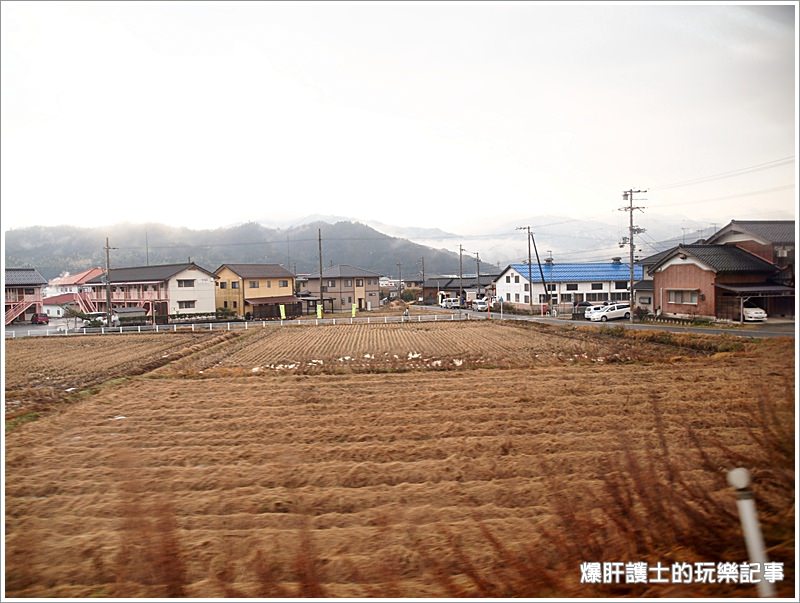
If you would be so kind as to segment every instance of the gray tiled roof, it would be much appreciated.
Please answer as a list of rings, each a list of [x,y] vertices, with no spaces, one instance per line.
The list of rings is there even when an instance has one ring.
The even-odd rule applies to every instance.
[[[635,263],[637,263],[643,266],[649,266],[654,265],[660,262],[663,258],[671,253],[677,247],[673,247],[666,250],[646,257]]]
[[[34,286],[43,285],[47,285],[47,281],[38,272],[35,268],[5,268],[5,286],[20,286],[29,285]]]
[[[795,239],[795,222],[791,220],[753,221],[744,221],[732,220],[730,224],[726,226],[709,238],[709,242],[714,242],[721,234],[729,232],[741,232],[755,236],[771,243],[794,243]]]
[[[294,278],[295,275],[280,264],[222,264],[215,272],[218,274],[222,268],[226,267],[244,279],[251,278]]]
[[[681,252],[694,257],[710,267],[717,273],[740,273],[751,272],[772,273],[778,270],[776,266],[752,254],[737,247],[729,245],[679,245],[668,255],[661,259],[661,263]]]
[[[341,264],[322,269],[322,274],[323,278],[351,278],[355,277],[360,278],[371,278],[380,277],[380,274],[345,264]],[[319,279],[319,271],[308,275],[308,279]]]
[[[183,263],[181,264],[176,264],[119,268],[110,270],[110,280],[112,283],[146,281],[165,281],[184,270],[191,268],[197,269],[206,273],[213,278],[215,275],[207,270],[193,263]],[[104,282],[102,274],[88,281],[88,283],[95,284]]]

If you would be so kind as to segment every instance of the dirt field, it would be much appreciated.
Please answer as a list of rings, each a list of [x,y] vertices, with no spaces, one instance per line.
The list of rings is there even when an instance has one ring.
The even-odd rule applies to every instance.
[[[793,341],[775,341],[737,346],[726,340],[601,336],[591,332],[481,323],[470,324],[306,327],[261,330],[217,340],[131,337],[132,354],[141,359],[185,350],[146,371],[134,371],[52,414],[15,428],[6,439],[6,594],[10,596],[275,596],[298,592],[306,596],[460,596],[482,576],[501,576],[511,551],[554,549],[564,519],[554,501],[591,504],[608,477],[608,454],[623,448],[639,455],[660,445],[685,453],[682,478],[709,489],[724,507],[734,509],[733,494],[702,468],[687,427],[734,452],[753,454],[758,444],[746,437],[764,397],[790,402],[780,407],[781,420],[793,426]],[[82,340],[53,339],[34,343],[49,346],[38,373],[59,380],[85,364],[70,365],[67,349]],[[577,562],[568,581],[529,580],[522,596],[614,594],[575,586],[580,573]],[[22,375],[21,362],[33,362],[16,346],[7,346],[7,375]],[[96,338],[85,338],[97,365],[85,373],[92,382],[104,358]],[[719,548],[713,561],[739,561],[740,549]],[[649,596],[687,593],[654,586]],[[119,377],[118,362],[103,365]],[[788,514],[794,500],[777,502]]]

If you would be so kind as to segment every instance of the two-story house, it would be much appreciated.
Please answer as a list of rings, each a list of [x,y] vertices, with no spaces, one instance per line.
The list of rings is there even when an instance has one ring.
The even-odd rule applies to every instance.
[[[630,297],[629,289],[630,281],[630,264],[621,262],[621,258],[613,258],[612,262],[598,263],[570,263],[560,264],[550,259],[546,260],[540,270],[538,265],[512,264],[502,271],[495,281],[496,294],[506,303],[525,305],[530,303],[537,304],[574,304],[579,302],[628,301]],[[641,279],[643,269],[639,266],[634,266],[634,280]],[[541,283],[543,273],[545,284]]]
[[[118,268],[110,269],[111,306],[128,308],[133,307],[141,307],[151,319],[155,316],[159,322],[165,322],[169,315],[192,314],[211,314],[216,311],[215,300],[215,274],[195,264],[191,263]],[[90,289],[89,298],[98,311],[107,311],[107,299],[106,272],[87,281],[86,286]]]
[[[334,311],[348,311],[354,303],[359,310],[367,310],[378,309],[380,302],[380,274],[345,264],[340,264],[323,269],[321,277],[319,271],[308,276],[307,289],[311,297],[317,300],[320,296],[320,286],[322,290],[322,298],[332,298],[332,306]]]
[[[284,317],[301,315],[302,311],[301,300],[295,296],[295,275],[280,264],[223,264],[215,271],[216,279],[216,307],[234,312],[239,317],[258,319],[281,318],[281,305],[284,309]]]
[[[17,319],[25,321],[29,320],[33,313],[42,313],[42,289],[48,283],[35,268],[5,268],[5,292],[4,296],[5,314],[5,324],[7,325]]]

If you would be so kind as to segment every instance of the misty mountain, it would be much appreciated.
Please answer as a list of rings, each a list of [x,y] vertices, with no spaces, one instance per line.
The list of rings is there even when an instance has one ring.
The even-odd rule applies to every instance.
[[[271,228],[255,223],[210,230],[198,230],[154,224],[141,225],[119,224],[110,227],[88,228],[70,226],[21,228],[6,232],[6,266],[11,267],[35,266],[47,280],[67,271],[74,273],[91,267],[105,265],[105,237],[109,238],[111,267],[175,263],[191,260],[211,271],[224,263],[279,263],[296,272],[307,273],[318,271],[318,227],[322,233],[322,253],[324,266],[341,263],[350,264],[389,276],[397,276],[399,262],[403,276],[420,274],[421,258],[425,258],[425,275],[458,272],[459,254],[430,248],[404,239],[389,236],[361,223],[339,222],[333,224],[314,222],[286,229]]]

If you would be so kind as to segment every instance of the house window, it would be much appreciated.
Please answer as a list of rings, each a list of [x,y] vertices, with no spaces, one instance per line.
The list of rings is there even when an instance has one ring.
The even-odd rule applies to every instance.
[[[348,304],[351,304],[352,302],[352,297],[350,296],[348,296],[347,301]]]
[[[572,302],[572,297],[573,297],[571,293],[565,293],[561,295],[561,301],[564,302]]]
[[[178,287],[183,288],[193,288],[194,286],[195,280],[193,279],[178,279],[177,281]]]
[[[33,288],[25,288],[24,291],[24,295],[32,295],[35,293]]]
[[[331,288],[334,288],[336,284],[335,281],[336,280],[328,280],[327,282],[327,286]]]
[[[530,287],[529,283],[525,283],[524,286],[524,291],[529,291]]]
[[[236,309],[238,307],[238,303],[237,301],[233,301],[232,304],[234,309]]]
[[[616,293],[611,293],[611,301],[628,301],[629,299],[629,294],[626,292],[618,292]]]
[[[697,304],[698,300],[698,290],[670,290],[668,300],[669,303],[680,304]]]
[[[514,277],[514,281],[517,285],[520,281],[519,280],[519,276],[517,275],[515,275]]]
[[[601,294],[595,293],[587,293],[585,296],[586,301],[604,301],[605,299],[605,294],[599,293]]]
[[[266,286],[267,288],[271,288],[271,281],[269,280],[266,281]]]
[[[578,284],[576,283],[567,283],[566,286],[566,290],[569,291],[577,291],[578,289]]]
[[[231,283],[231,289],[238,289],[239,287],[239,283],[238,281],[234,281],[232,282]]]
[[[228,301],[224,301],[223,304],[223,308],[227,309],[228,307]]]
[[[352,287],[352,281],[351,279],[347,279],[346,281],[345,279],[344,287]]]
[[[506,278],[506,283],[511,283],[511,279],[510,275],[508,275],[504,278]]]
[[[529,303],[530,298],[529,295],[524,295],[524,303]]]
[[[358,287],[362,287],[364,286],[364,282],[363,279],[356,279],[356,286]]]
[[[259,284],[258,281],[249,281],[249,288],[259,288]]]
[[[506,293],[506,301],[511,301],[511,295],[510,293]]]
[[[546,285],[546,290],[549,291],[555,291],[556,289],[556,285],[552,283]]]
[[[289,285],[289,281],[287,280],[280,280],[279,283],[279,287],[284,288],[288,287]]]
[[[520,300],[520,296],[519,293],[514,293],[515,297],[514,301],[517,302],[521,301]]]
[[[547,296],[543,294],[539,294],[539,303],[547,303]]]
[[[648,305],[652,303],[652,298],[648,296],[640,296],[639,299],[639,303],[642,304],[646,304]]]
[[[615,281],[615,289],[627,289],[628,287],[628,281]]]
[[[181,309],[194,309],[195,307],[195,300],[182,300],[178,302],[178,308]]]
[[[603,283],[591,283],[591,290],[603,290]]]
[[[226,289],[227,287],[227,282],[222,281],[220,282],[219,283],[219,288],[222,289]]]

